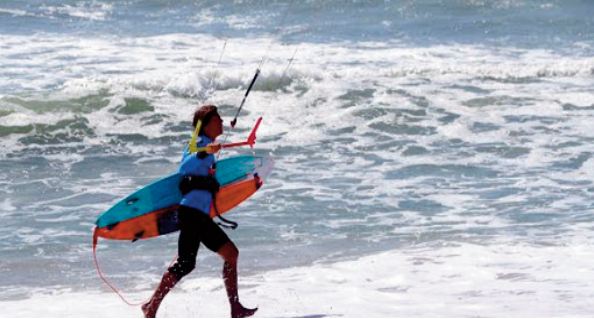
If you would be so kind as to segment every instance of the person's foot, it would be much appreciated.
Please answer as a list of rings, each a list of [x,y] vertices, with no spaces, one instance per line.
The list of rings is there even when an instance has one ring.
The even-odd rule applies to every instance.
[[[141,308],[145,318],[155,318],[156,314],[156,308],[151,306],[151,302],[149,301],[141,306]]]
[[[155,318],[156,314],[163,299],[167,294],[175,285],[179,280],[172,272],[165,272],[161,281],[150,300],[141,306],[141,309],[146,319],[147,318]]]
[[[240,303],[236,306],[232,307],[231,313],[231,317],[234,318],[245,318],[254,315],[258,308],[254,308],[252,309],[243,307]]]

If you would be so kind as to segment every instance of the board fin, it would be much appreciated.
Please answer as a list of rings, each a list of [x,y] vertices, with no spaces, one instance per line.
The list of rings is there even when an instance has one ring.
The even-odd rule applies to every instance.
[[[144,233],[144,230],[143,230],[139,232],[134,235],[134,239],[132,239],[132,242],[135,242],[143,237]]]

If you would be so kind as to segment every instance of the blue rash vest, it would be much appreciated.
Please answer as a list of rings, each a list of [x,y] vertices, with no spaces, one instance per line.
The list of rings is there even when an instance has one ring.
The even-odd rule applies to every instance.
[[[181,162],[178,171],[182,176],[186,176],[190,175],[195,176],[208,176],[210,168],[212,168],[216,161],[214,154],[207,154],[207,156],[203,158],[199,158],[196,153],[192,154],[189,153],[189,148],[187,145],[183,153]],[[199,210],[208,215],[210,212],[210,208],[212,200],[212,195],[209,191],[203,190],[193,190],[183,196],[180,205],[187,206]],[[200,135],[197,142],[197,147],[203,147],[213,142],[210,138],[205,135]]]

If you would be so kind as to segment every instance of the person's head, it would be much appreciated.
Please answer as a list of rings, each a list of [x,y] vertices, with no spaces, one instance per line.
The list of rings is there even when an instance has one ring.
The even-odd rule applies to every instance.
[[[196,110],[194,114],[193,122],[192,122],[194,129],[199,119],[201,122],[201,126],[200,130],[199,135],[203,134],[214,140],[217,137],[222,134],[223,130],[222,120],[219,114],[216,106],[212,105],[203,105]]]

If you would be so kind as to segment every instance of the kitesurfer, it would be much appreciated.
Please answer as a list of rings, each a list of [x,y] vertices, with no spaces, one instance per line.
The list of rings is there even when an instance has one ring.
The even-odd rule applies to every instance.
[[[215,143],[215,139],[223,132],[223,122],[215,105],[203,105],[194,113],[193,127],[197,129],[196,147],[206,147],[206,151],[194,153],[188,147],[184,152],[179,171],[184,178],[180,187],[183,195],[178,212],[180,231],[178,245],[178,257],[174,264],[165,272],[159,285],[150,300],[141,307],[145,317],[155,317],[162,300],[175,284],[194,269],[200,243],[219,255],[224,260],[223,277],[231,309],[231,317],[250,317],[258,310],[243,307],[239,301],[237,275],[238,249],[225,233],[209,216],[211,204],[219,185],[214,178],[215,158],[213,154],[218,152],[221,148],[221,144]]]

